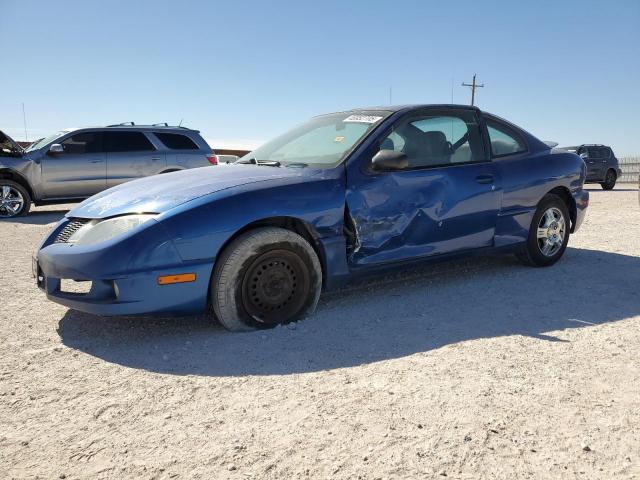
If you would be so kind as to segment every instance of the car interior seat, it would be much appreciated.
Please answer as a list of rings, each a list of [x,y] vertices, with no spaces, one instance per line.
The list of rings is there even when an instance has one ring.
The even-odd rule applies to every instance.
[[[405,125],[400,133],[405,138],[405,144],[403,150],[407,154],[410,167],[417,167],[441,165],[450,163],[452,152],[451,144],[447,140],[445,134],[441,131],[436,130],[424,132],[413,125]]]

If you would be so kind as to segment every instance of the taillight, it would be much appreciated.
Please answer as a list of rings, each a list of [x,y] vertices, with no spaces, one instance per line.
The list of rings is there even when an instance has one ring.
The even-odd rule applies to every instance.
[[[208,154],[207,157],[208,162],[213,165],[218,165],[218,159],[216,155],[214,154]]]

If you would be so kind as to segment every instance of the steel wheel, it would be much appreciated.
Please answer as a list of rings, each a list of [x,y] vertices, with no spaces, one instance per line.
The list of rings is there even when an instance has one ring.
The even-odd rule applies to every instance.
[[[256,258],[247,270],[243,280],[242,297],[244,307],[249,315],[257,322],[271,325],[279,323],[284,319],[290,318],[300,311],[308,297],[310,286],[310,279],[308,270],[298,255],[286,250],[272,250]]]
[[[8,218],[18,216],[24,208],[25,204],[25,200],[21,192],[11,185],[5,185],[0,185],[0,218]]]
[[[539,220],[537,231],[537,242],[540,252],[547,257],[552,257],[562,248],[566,233],[566,224],[565,219],[561,211],[555,207],[548,208]]]

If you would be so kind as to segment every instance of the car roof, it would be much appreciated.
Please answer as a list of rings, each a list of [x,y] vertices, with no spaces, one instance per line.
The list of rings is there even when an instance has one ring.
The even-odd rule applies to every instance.
[[[612,148],[608,146],[603,144],[581,144],[579,145],[573,146],[569,146],[563,147],[561,148],[568,149],[577,149],[583,147],[595,147]]]
[[[156,131],[160,130],[184,132],[200,133],[199,130],[192,129],[181,126],[172,126],[164,124],[142,125],[132,124],[134,125],[128,124],[121,124],[98,126],[91,126],[67,128],[60,131],[67,133],[82,130],[92,129],[117,130],[137,131],[141,130]]]
[[[415,110],[419,110],[425,108],[453,108],[473,110],[479,111],[480,109],[474,106],[457,104],[403,104],[399,105],[386,105],[382,106],[360,107],[332,113],[353,112],[376,111],[387,111],[394,112]]]

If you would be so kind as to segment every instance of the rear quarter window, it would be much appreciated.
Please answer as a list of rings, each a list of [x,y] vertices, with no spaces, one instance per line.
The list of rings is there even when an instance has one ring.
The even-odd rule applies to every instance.
[[[527,146],[523,138],[514,130],[506,125],[497,122],[490,119],[486,121],[490,143],[492,156],[493,158],[523,153],[527,151]]]
[[[154,132],[157,138],[168,148],[174,150],[198,150],[199,148],[193,140],[187,136],[182,134],[168,133],[164,133]]]

